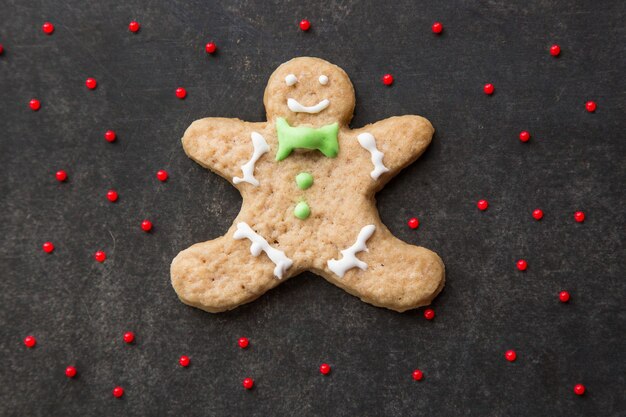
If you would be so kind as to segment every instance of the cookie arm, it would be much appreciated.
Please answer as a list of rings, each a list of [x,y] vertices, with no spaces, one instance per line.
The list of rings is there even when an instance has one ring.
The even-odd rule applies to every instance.
[[[428,120],[419,116],[407,115],[405,116],[393,117],[374,123],[353,131],[361,146],[369,150],[370,156],[373,164],[376,158],[381,158],[378,153],[382,153],[382,165],[378,167],[372,165],[372,172],[373,178],[379,174],[381,180],[389,179],[402,169],[414,161],[423,153],[430,143],[435,130]],[[372,136],[375,142],[375,150],[371,145],[373,141]]]
[[[218,118],[205,118],[193,122],[185,132],[182,141],[185,153],[193,160],[202,166],[213,171],[232,182],[234,177],[242,177],[242,165],[249,161],[255,150],[252,138],[252,133],[257,132],[264,136],[265,123],[248,123],[238,119]]]

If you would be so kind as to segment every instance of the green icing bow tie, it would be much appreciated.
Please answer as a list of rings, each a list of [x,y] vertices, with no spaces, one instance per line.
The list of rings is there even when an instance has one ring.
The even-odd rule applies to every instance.
[[[279,145],[275,160],[280,161],[289,156],[294,149],[302,148],[305,149],[318,150],[323,153],[326,157],[336,157],[338,153],[339,147],[337,138],[339,127],[337,122],[319,128],[299,127],[291,127],[284,118],[277,118],[276,126]]]

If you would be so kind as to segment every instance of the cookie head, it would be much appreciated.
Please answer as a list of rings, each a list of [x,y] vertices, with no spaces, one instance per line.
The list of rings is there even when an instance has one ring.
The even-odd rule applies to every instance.
[[[346,73],[339,67],[319,58],[303,57],[293,59],[279,66],[270,77],[264,96],[264,101],[268,120],[273,120],[279,117],[283,117],[292,125],[308,124],[316,127],[337,122],[341,125],[347,125],[352,118],[355,102],[354,89],[350,80]]]

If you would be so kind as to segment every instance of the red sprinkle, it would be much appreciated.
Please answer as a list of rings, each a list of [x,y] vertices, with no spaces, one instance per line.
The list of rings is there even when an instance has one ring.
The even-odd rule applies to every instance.
[[[330,373],[331,369],[330,365],[326,364],[327,363],[322,363],[319,369],[321,374],[322,373],[323,375],[327,375]]]
[[[555,44],[550,47],[550,54],[555,57],[559,55],[561,51],[560,46],[556,44]]]
[[[382,78],[382,80],[383,84],[388,86],[392,85],[394,81],[394,77],[390,74],[385,74]]]
[[[53,252],[55,248],[52,242],[45,242],[42,246],[44,252],[49,253]]]
[[[138,32],[140,28],[140,24],[139,23],[135,21],[131,21],[129,24],[129,30],[134,33]]]
[[[243,387],[248,390],[252,389],[254,385],[254,380],[251,378],[245,378],[242,383]]]
[[[132,343],[135,339],[135,336],[133,332],[129,331],[129,332],[124,333],[123,338],[124,342],[128,344]]]
[[[520,141],[524,142],[528,142],[530,139],[530,133],[527,131],[522,131],[521,133],[520,131],[519,137]]]
[[[305,19],[304,19],[300,21],[299,26],[302,31],[307,31],[310,29],[311,25],[309,21]]]
[[[205,45],[205,49],[206,53],[210,54],[214,54],[216,52],[217,48],[216,44],[214,42],[210,42]]]
[[[152,228],[153,227],[152,223],[148,220],[144,220],[141,224],[141,227],[144,232],[149,232]]]
[[[433,309],[429,308],[424,310],[424,316],[427,320],[431,320],[434,319],[435,315],[435,311]]]
[[[516,265],[518,270],[523,271],[525,271],[526,270],[528,266],[527,261],[521,259],[517,261]]]
[[[243,349],[247,348],[249,344],[249,342],[248,338],[244,337],[240,337],[242,338],[239,338],[238,343],[239,347]]]
[[[4,48],[2,44],[0,44],[0,55],[2,55],[4,51]]]
[[[183,367],[188,367],[190,363],[190,359],[188,356],[184,355],[182,355],[179,359],[179,364]]]
[[[96,88],[97,86],[97,81],[93,78],[87,78],[85,82],[85,84],[87,88],[92,90]]]
[[[559,294],[559,299],[562,303],[566,303],[570,300],[570,296],[569,292],[565,291],[561,291]]]
[[[492,95],[494,93],[495,87],[492,85],[494,84],[487,83],[489,84],[485,84],[483,88],[484,93],[488,95]]]
[[[434,22],[436,23],[433,23],[431,28],[433,33],[438,34],[440,34],[441,33],[443,29],[443,25],[439,22]]]
[[[109,190],[107,193],[107,199],[112,202],[113,202],[117,201],[118,197],[118,193],[114,190]]]
[[[585,107],[586,105],[586,110],[589,112],[595,112],[596,108],[597,108],[597,104],[593,101],[587,101]]]
[[[180,87],[175,90],[176,97],[178,97],[179,99],[183,99],[186,97],[187,93],[185,89],[181,87]]]
[[[57,180],[57,181],[61,182],[66,181],[67,177],[67,173],[63,170],[60,170],[56,172],[55,176]]]
[[[34,111],[38,111],[40,109],[41,105],[40,101],[38,99],[34,98],[32,99],[31,99],[29,103],[29,107]]]
[[[584,222],[585,218],[586,217],[584,212],[580,211],[576,211],[578,212],[575,212],[574,217],[575,221],[580,223]]]
[[[97,251],[94,255],[95,260],[101,263],[105,261],[106,259],[106,253],[103,251]]]
[[[55,29],[53,24],[49,22],[45,22],[42,26],[42,29],[45,34],[50,35],[54,32],[54,28]]]
[[[538,221],[542,219],[544,214],[543,215],[543,211],[540,209],[535,209],[532,213],[532,217],[536,220]]]
[[[513,350],[507,350],[505,353],[505,357],[507,361],[512,362],[516,360],[516,352]]]
[[[116,386],[113,390],[112,392],[114,397],[119,398],[123,396],[124,394],[124,390],[122,387],[118,386]]]
[[[421,381],[423,378],[423,373],[421,370],[417,369],[415,369],[412,374],[412,378],[416,381]]]
[[[30,335],[24,338],[24,343],[26,347],[31,348],[35,347],[36,344],[36,340],[34,336]]]
[[[487,209],[489,205],[487,201],[487,200],[482,199],[477,202],[477,206],[479,210],[483,211],[487,210]]]
[[[582,384],[576,384],[574,387],[574,392],[575,394],[580,396],[584,394],[586,390],[585,386]]]
[[[415,229],[419,227],[419,220],[416,218],[412,218],[407,222],[408,226],[412,229]]]
[[[159,170],[156,175],[158,180],[162,182],[163,182],[167,180],[169,175],[168,175],[167,171],[163,170]]]
[[[76,376],[77,372],[76,368],[73,366],[67,366],[65,370],[65,375],[70,378],[72,378]]]
[[[110,142],[114,142],[116,139],[116,135],[115,131],[111,130],[107,130],[109,131],[106,131],[104,136],[106,141]]]

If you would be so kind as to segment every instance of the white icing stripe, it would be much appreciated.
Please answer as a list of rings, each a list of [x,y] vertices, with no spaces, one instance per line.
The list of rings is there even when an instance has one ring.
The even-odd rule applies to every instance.
[[[317,104],[312,106],[304,106],[300,104],[296,99],[288,98],[287,104],[289,109],[293,112],[300,112],[313,114],[314,113],[318,113],[326,108],[330,103],[329,99],[324,99]]]
[[[383,164],[383,160],[384,154],[377,149],[376,145],[376,141],[373,135],[369,133],[363,133],[359,134],[357,138],[360,145],[371,153],[371,160],[374,166],[374,170],[370,174],[372,179],[376,180],[384,173],[390,170]]]
[[[353,245],[346,249],[341,251],[342,259],[338,260],[332,259],[327,262],[328,268],[334,273],[340,277],[343,277],[348,270],[357,267],[363,270],[367,269],[368,264],[360,260],[355,255],[359,252],[364,251],[368,251],[366,244],[367,240],[371,237],[375,230],[375,225],[368,225],[363,227],[359,233],[356,241]]]
[[[269,147],[263,136],[256,132],[252,132],[251,137],[254,149],[251,159],[245,164],[240,167],[243,173],[243,178],[237,177],[233,177],[233,181],[236,185],[242,182],[247,182],[255,186],[259,186],[259,181],[254,176],[255,165],[259,158],[265,153],[269,151]]]
[[[288,74],[285,78],[286,85],[288,86],[292,86],[297,83],[297,77],[293,74]]]
[[[250,251],[253,256],[258,257],[263,250],[269,258],[276,266],[274,269],[274,275],[281,280],[284,274],[292,265],[293,261],[287,257],[283,251],[271,247],[265,239],[253,231],[248,224],[244,222],[237,223],[237,231],[234,232],[234,239],[239,240],[246,238],[251,241]]]

